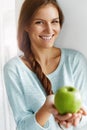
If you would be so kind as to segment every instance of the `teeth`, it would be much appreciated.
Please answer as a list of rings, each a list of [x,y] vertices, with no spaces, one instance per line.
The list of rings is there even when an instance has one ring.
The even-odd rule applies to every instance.
[[[51,36],[41,36],[42,39],[47,40],[49,40],[53,37]]]

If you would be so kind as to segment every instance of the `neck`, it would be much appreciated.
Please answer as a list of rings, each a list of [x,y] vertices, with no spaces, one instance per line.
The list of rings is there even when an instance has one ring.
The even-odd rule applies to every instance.
[[[33,55],[34,53],[35,59],[36,59],[38,63],[45,65],[49,63],[50,59],[52,59],[58,56],[59,54],[60,56],[60,49],[53,47],[51,48],[39,49],[39,50],[32,48],[34,49],[30,48],[33,50]]]
[[[35,58],[37,61],[42,63],[43,62],[47,61],[49,58],[50,60],[50,58],[52,55],[52,53],[51,53],[53,49],[54,48],[49,48],[51,49],[39,49],[41,50],[32,49],[33,51],[33,55],[34,53]]]

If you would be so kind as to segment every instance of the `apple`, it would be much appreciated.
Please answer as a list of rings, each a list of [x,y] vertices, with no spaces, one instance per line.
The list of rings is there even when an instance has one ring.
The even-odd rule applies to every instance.
[[[69,86],[64,86],[60,88],[59,88],[56,93],[54,99],[54,103],[56,108],[60,114],[74,113],[78,112],[82,105],[82,101],[81,96],[79,90],[78,91],[75,87]]]

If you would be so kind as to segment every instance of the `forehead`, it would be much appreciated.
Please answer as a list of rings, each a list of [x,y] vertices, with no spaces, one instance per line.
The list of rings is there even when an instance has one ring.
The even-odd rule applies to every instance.
[[[34,15],[33,19],[34,18],[35,19],[40,18],[44,19],[45,18],[54,18],[59,17],[58,9],[52,4],[49,4],[45,5],[39,8]]]

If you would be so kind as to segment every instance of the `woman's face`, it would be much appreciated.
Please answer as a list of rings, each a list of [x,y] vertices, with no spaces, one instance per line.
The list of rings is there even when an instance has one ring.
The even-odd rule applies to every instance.
[[[28,26],[27,31],[28,32],[31,43],[31,47],[34,48],[40,49],[52,47],[54,44],[55,40],[57,37],[60,31],[59,16],[58,11],[54,5],[50,4],[47,5],[42,7],[35,13],[35,14],[30,25]]]

